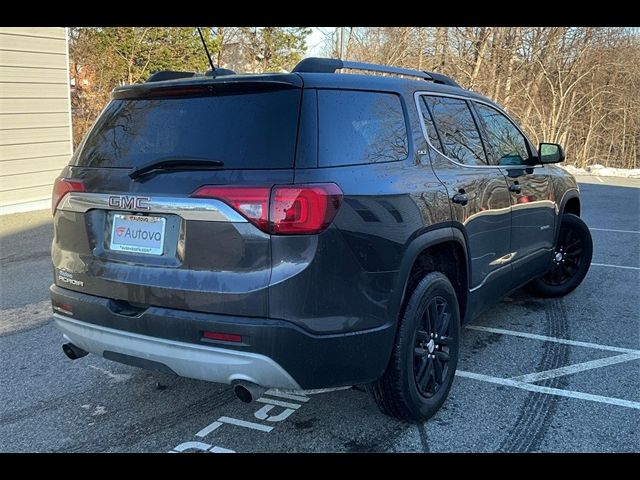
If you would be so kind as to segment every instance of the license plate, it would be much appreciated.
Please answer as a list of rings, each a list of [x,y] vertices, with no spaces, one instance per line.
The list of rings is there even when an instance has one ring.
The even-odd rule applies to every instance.
[[[114,214],[113,218],[110,244],[109,248],[113,250],[154,255],[162,255],[163,250],[166,218],[161,217],[134,215]]]

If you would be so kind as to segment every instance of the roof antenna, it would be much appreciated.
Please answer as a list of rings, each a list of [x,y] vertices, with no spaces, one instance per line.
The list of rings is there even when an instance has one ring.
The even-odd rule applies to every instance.
[[[202,43],[209,61],[210,66],[212,71],[215,71],[216,69],[212,61],[211,56],[208,49],[200,27],[196,27],[200,36]]]

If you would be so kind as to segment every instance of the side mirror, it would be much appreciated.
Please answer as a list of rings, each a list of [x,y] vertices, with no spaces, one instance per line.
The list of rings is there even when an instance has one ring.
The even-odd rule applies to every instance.
[[[540,143],[538,148],[539,158],[539,162],[542,164],[547,164],[558,163],[564,161],[565,157],[563,149],[560,144],[548,143]]]

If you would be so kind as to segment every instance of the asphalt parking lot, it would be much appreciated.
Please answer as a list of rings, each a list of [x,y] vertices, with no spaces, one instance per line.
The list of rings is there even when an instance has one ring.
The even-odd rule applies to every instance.
[[[583,284],[569,296],[558,300],[540,300],[519,290],[464,329],[459,371],[447,403],[433,419],[417,427],[381,415],[365,393],[358,388],[300,396],[269,392],[249,406],[236,399],[229,387],[119,365],[91,355],[73,362],[63,356],[61,334],[53,327],[47,290],[52,278],[49,256],[51,237],[50,211],[0,217],[0,451],[107,452],[231,451],[244,452],[636,452],[640,449],[640,179],[582,178],[583,217],[592,229],[594,252],[592,267]]]

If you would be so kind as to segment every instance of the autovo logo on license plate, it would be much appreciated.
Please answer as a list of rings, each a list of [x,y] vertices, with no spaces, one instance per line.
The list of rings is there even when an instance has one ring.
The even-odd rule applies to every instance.
[[[114,250],[135,253],[149,254],[154,255],[162,255],[163,250],[166,219],[162,217],[136,215],[114,214],[111,238],[109,249]]]

